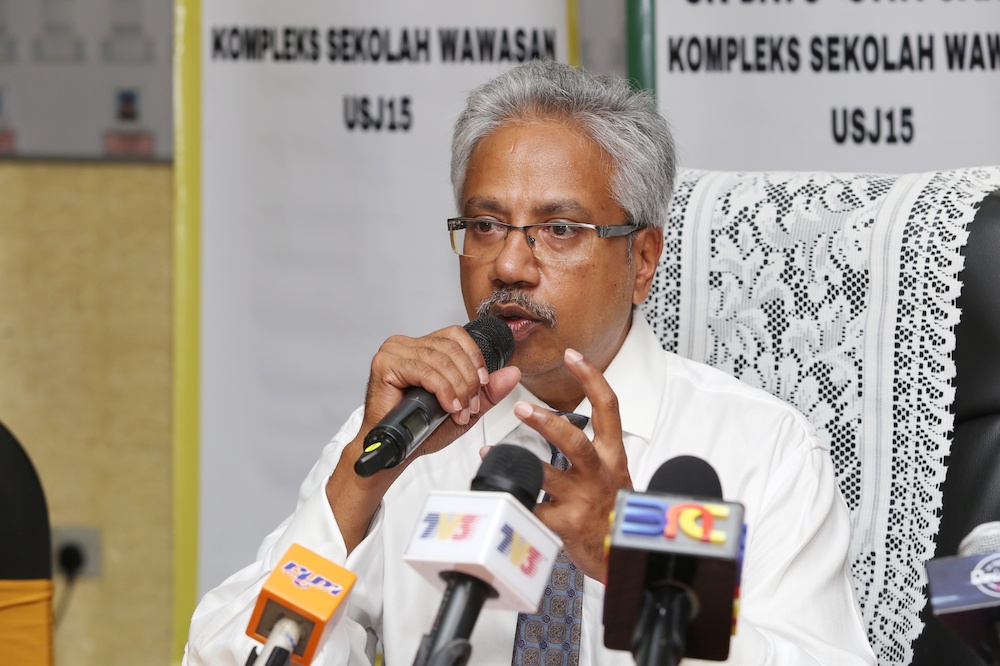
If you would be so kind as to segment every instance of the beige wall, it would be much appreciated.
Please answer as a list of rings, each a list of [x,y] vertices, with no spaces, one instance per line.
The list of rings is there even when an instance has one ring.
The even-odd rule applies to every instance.
[[[171,644],[171,406],[172,170],[169,166],[0,162],[0,419],[21,440],[37,468],[46,492],[52,526],[86,525],[99,527],[102,545],[101,577],[80,580],[68,604],[65,618],[56,635],[56,664],[62,666],[169,663]],[[56,602],[64,590],[57,580]]]

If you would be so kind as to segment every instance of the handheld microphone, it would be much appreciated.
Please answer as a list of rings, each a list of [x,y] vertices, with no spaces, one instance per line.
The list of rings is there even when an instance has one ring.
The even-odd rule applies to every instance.
[[[742,504],[721,501],[721,486],[714,470],[707,462],[693,456],[681,456],[664,462],[654,475],[646,493],[618,491],[608,543],[608,572],[604,611],[604,645],[610,648],[632,651],[639,665],[677,664],[684,657],[721,661],[728,659],[730,639],[734,632],[744,533]]]
[[[988,663],[1000,664],[1000,522],[993,521],[982,524],[973,529],[962,541],[957,556],[935,558],[927,561],[927,574],[933,614],[952,630]]]
[[[287,663],[280,655],[287,652],[294,664],[309,664],[326,632],[335,624],[346,607],[345,601],[356,580],[356,575],[298,544],[293,544],[266,580],[246,631],[249,636],[265,644],[260,657],[251,655],[254,664],[266,665]]]
[[[405,392],[403,400],[379,421],[365,438],[363,452],[356,462],[354,469],[359,476],[367,478],[382,470],[396,466],[412,453],[449,415],[441,407],[436,397],[425,389],[411,386]],[[510,328],[498,317],[486,316],[469,322],[464,327],[477,344],[491,373],[505,366],[512,356],[514,349],[514,339]]]
[[[438,589],[444,589],[444,597],[430,633],[424,636],[413,666],[466,663],[472,651],[468,640],[483,605],[532,613],[536,609],[545,589],[551,569],[562,543],[532,512],[541,488],[543,474],[541,462],[528,450],[509,444],[501,444],[494,447],[484,460],[471,486],[471,492],[434,492],[429,497],[404,558],[413,568]]]

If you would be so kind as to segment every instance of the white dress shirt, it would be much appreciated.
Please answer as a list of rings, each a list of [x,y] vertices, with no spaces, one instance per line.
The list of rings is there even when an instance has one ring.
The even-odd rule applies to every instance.
[[[846,563],[850,527],[848,512],[834,480],[830,456],[805,418],[790,406],[719,371],[663,351],[641,313],[636,311],[630,332],[605,376],[619,399],[625,450],[634,487],[642,490],[663,461],[679,455],[695,455],[709,462],[718,472],[725,500],[742,502],[746,511],[747,537],[739,618],[727,664],[829,664],[839,666],[875,663],[853,593]],[[244,633],[262,583],[291,544],[299,543],[358,574],[347,612],[315,655],[313,664],[370,664],[377,636],[383,646],[386,666],[411,665],[422,636],[430,630],[442,595],[401,560],[430,490],[466,490],[480,463],[479,447],[516,439],[547,462],[551,453],[540,437],[526,438],[511,434],[521,425],[511,410],[515,400],[538,401],[521,385],[447,449],[416,460],[388,490],[364,540],[349,556],[326,498],[325,485],[342,452],[359,430],[363,412],[359,408],[327,446],[301,487],[296,511],[262,542],[256,561],[204,596],[193,615],[185,664],[242,666],[255,642]],[[586,578],[580,666],[633,665],[632,655],[603,647],[603,584]],[[472,634],[471,664],[510,665],[517,613],[483,610]],[[592,406],[585,400],[575,411],[590,416]],[[685,659],[684,664],[716,663]]]

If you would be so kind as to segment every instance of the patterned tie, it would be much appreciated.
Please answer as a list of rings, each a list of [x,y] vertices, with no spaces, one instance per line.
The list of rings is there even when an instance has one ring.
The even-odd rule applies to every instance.
[[[560,549],[554,564],[550,579],[538,608],[534,614],[520,613],[518,617],[512,661],[512,666],[576,666],[579,662],[583,597],[584,575],[569,558],[564,549]],[[557,448],[549,444],[552,453],[551,464],[562,471],[567,471],[570,462]],[[588,424],[588,417],[569,412],[554,412],[567,418],[572,424],[582,429]],[[547,493],[541,501],[550,501]]]

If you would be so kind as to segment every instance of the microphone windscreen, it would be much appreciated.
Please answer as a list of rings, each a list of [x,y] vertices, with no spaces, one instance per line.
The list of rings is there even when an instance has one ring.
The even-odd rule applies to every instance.
[[[513,354],[515,343],[512,331],[508,325],[495,316],[484,316],[471,321],[464,327],[477,344],[483,356],[490,374],[505,366]]]
[[[665,461],[656,471],[651,479],[647,489],[650,492],[668,493],[676,495],[687,495],[717,499],[722,499],[722,492],[721,483],[713,467],[707,462],[695,456],[683,455]]]
[[[471,484],[471,491],[497,491],[511,493],[528,511],[532,511],[537,501],[543,478],[543,468],[540,460],[528,450],[511,444],[500,444],[493,447],[480,466]]]
[[[981,555],[1000,552],[1000,522],[993,521],[978,525],[961,541],[958,551],[959,556]]]

